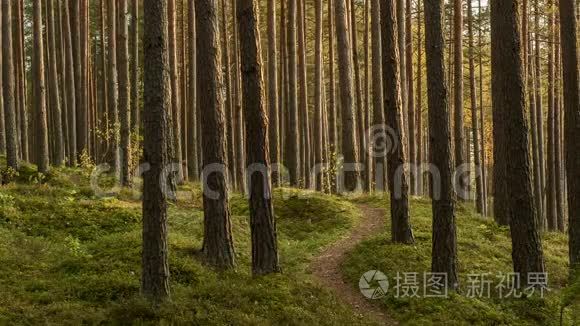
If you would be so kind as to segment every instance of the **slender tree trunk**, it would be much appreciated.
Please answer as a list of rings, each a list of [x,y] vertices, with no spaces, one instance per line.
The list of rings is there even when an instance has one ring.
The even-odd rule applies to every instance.
[[[335,0],[335,17],[337,38],[339,71],[340,93],[342,116],[342,151],[344,158],[344,164],[354,164],[359,162],[358,157],[358,149],[356,145],[356,129],[355,112],[353,100],[353,65],[352,50],[348,32],[347,19],[346,0]],[[358,186],[360,175],[356,168],[352,167],[345,169],[342,174],[344,179],[343,184],[347,191],[354,191]]]
[[[478,113],[476,87],[475,75],[474,50],[473,23],[472,1],[468,0],[468,33],[469,49],[468,47],[469,65],[470,91],[472,136],[474,149],[473,152],[476,174],[475,178],[476,184],[476,207],[478,213],[483,214],[484,212],[484,204],[482,178],[483,174],[482,171],[480,145],[479,142],[479,130]]]
[[[282,171],[279,170],[285,160],[285,155],[284,151],[285,145],[285,129],[287,101],[287,86],[286,81],[287,77],[286,72],[286,25],[286,14],[285,1],[281,0],[280,5],[279,42],[279,47],[278,52],[279,58],[278,77],[279,87],[277,97],[279,102],[277,111],[278,113],[278,150],[279,154],[277,172],[273,170],[273,182],[276,186],[282,184]],[[275,178],[279,178],[276,181]]]
[[[232,5],[233,27],[233,55],[234,68],[232,74],[233,83],[232,81],[234,109],[235,128],[236,134],[235,138],[236,144],[236,175],[237,187],[239,191],[244,192],[246,179],[245,178],[245,168],[244,164],[245,160],[244,153],[244,132],[243,111],[241,106],[240,93],[240,53],[238,49],[238,38],[236,18],[236,8],[237,2],[233,0]]]
[[[64,42],[65,56],[67,68],[65,72],[65,80],[67,92],[67,105],[68,111],[69,143],[68,164],[73,166],[77,163],[76,120],[76,83],[75,85],[76,80],[74,74],[74,59],[71,27],[70,6],[70,1],[64,1],[63,16],[63,30]]]
[[[410,193],[416,195],[417,193],[416,185],[417,171],[417,160],[416,125],[415,127],[416,120],[414,86],[413,55],[412,16],[412,0],[406,0],[406,18],[405,22],[406,38],[405,40],[406,46],[405,54],[406,52],[406,75],[407,85],[406,89],[407,103],[408,118],[407,122],[408,128],[407,136],[408,134],[409,151],[409,162],[411,167],[409,183],[410,181]],[[401,20],[399,24],[404,24]]]
[[[63,133],[62,124],[62,117],[58,76],[57,63],[55,18],[54,11],[54,5],[53,0],[47,0],[48,24],[49,57],[50,62],[49,65],[50,87],[51,91],[50,95],[51,111],[53,115],[54,127],[54,131],[55,156],[51,159],[54,166],[59,166],[63,163],[65,158]]]
[[[424,44],[422,38],[422,29],[423,25],[422,20],[421,9],[422,7],[421,0],[418,0],[417,7],[417,90],[416,94],[417,98],[416,103],[417,134],[416,138],[417,142],[417,159],[418,169],[415,176],[416,180],[416,187],[417,195],[423,195],[424,191],[424,181],[423,172],[421,167],[425,161],[423,135],[423,103],[422,99],[423,87],[423,52]]]
[[[541,86],[541,81],[542,77],[541,73],[540,56],[540,32],[541,34],[540,25],[540,16],[539,1],[535,0],[535,63],[536,91],[536,124],[538,139],[538,148],[540,168],[541,184],[541,193],[542,207],[546,209],[546,173],[544,156],[545,154],[544,149],[544,145],[543,108]],[[543,228],[545,224],[545,213],[542,209],[542,216],[537,216],[539,223],[539,227]]]
[[[521,274],[523,284],[527,282],[530,273],[544,273],[544,265],[541,241],[539,236],[532,190],[529,156],[528,126],[525,114],[525,93],[518,13],[518,0],[491,0],[491,6],[492,73],[492,88],[494,111],[503,111],[504,123],[504,142],[501,147],[504,152],[504,157],[509,157],[506,166],[506,173],[508,185],[507,189],[510,200],[510,226],[512,241],[512,256],[515,272]]]
[[[569,240],[570,265],[574,266],[580,263],[580,168],[580,154],[580,142],[577,141],[580,137],[580,102],[578,62],[577,21],[574,16],[577,11],[577,3],[572,0],[559,0],[559,11],[561,23],[562,60],[565,119],[564,133],[565,141],[565,158],[568,192],[567,190],[569,219]]]
[[[330,113],[329,118],[329,136],[330,150],[336,154],[338,152],[338,144],[339,142],[337,124],[336,96],[335,85],[336,85],[335,78],[335,32],[334,25],[333,4],[335,0],[328,0],[328,16],[329,54],[329,109]]]
[[[486,158],[485,119],[483,100],[483,51],[480,49],[479,60],[479,104],[480,110],[479,115],[480,127],[481,149],[482,185],[482,189],[484,209],[483,216],[488,216],[487,200],[488,190]],[[479,25],[478,34],[478,48],[483,50],[483,35],[482,31],[483,27]],[[481,0],[478,0],[478,15],[482,25],[482,9]]]
[[[433,224],[432,272],[441,273],[446,273],[446,286],[456,289],[458,285],[457,268],[457,244],[455,214],[455,202],[453,197],[452,174],[452,159],[450,125],[450,115],[448,103],[448,94],[445,82],[443,23],[442,25],[443,0],[424,0],[426,52],[429,112],[429,144],[431,161],[439,170],[439,181],[432,177],[431,181]]]
[[[34,95],[35,103],[34,101],[36,119],[37,123],[36,138],[37,163],[39,172],[44,173],[48,173],[49,163],[48,130],[47,121],[46,96],[45,76],[44,57],[44,49],[42,29],[42,9],[40,1],[35,1],[33,8],[34,49],[33,66],[33,72]]]
[[[381,35],[380,8],[380,0],[372,0],[371,9],[371,15],[372,61],[372,84],[373,90],[372,94],[373,102],[373,123],[375,127],[385,125],[385,119],[383,107],[383,89]],[[373,152],[375,169],[375,190],[382,192],[387,190],[387,184],[385,183],[386,165],[386,153],[381,152],[377,152],[379,144],[372,143],[368,145],[373,147]],[[370,143],[373,139],[369,139]],[[377,145],[377,150],[374,149]]]
[[[14,70],[12,44],[12,1],[2,1],[2,70],[3,104],[6,133],[6,150],[7,166],[12,168],[18,171],[18,149],[16,117],[14,78]]]
[[[554,131],[555,149],[554,147],[555,157],[555,192],[557,224],[558,231],[565,232],[564,201],[564,192],[562,180],[562,130],[562,102],[560,84],[561,79],[562,81],[561,60],[561,54],[559,16],[558,16],[556,25],[555,36],[555,87],[554,94],[555,92],[554,118],[555,124]]]
[[[453,21],[454,25],[454,52],[453,50],[454,58],[454,114],[455,166],[458,170],[466,161],[464,130],[464,118],[463,87],[463,0],[454,0],[454,17]],[[457,180],[459,188],[466,193],[469,186],[469,176],[460,180]],[[460,194],[459,199],[468,199]]]
[[[168,25],[170,72],[171,77],[172,113],[173,144],[172,148],[173,158],[179,165],[177,173],[178,173],[178,179],[183,179],[183,156],[181,142],[181,136],[182,132],[181,127],[181,117],[180,92],[179,71],[177,53],[177,49],[176,12],[176,0],[168,0]]]
[[[0,100],[0,154],[6,154],[6,131],[3,100]],[[2,69],[2,58],[3,56],[0,50],[0,94],[3,94],[3,88],[2,84],[3,80]],[[2,18],[1,14],[3,9],[0,3],[0,49],[1,49],[3,45],[2,40]]]
[[[555,231],[557,228],[556,201],[556,185],[555,166],[556,162],[555,157],[555,148],[554,129],[555,125],[554,114],[554,80],[555,76],[554,65],[554,51],[555,31],[554,12],[552,11],[553,1],[549,0],[547,4],[549,13],[548,14],[548,94],[547,141],[547,165],[546,206],[546,217],[549,231]]]
[[[108,65],[109,69],[108,73],[109,85],[108,93],[109,97],[108,101],[109,129],[110,144],[109,149],[110,153],[109,156],[116,175],[120,167],[119,138],[119,112],[118,105],[119,99],[118,80],[116,40],[117,33],[116,18],[116,0],[109,0],[108,5],[108,45],[109,49],[108,58]]]
[[[169,69],[167,29],[167,2],[162,0],[144,0],[144,107],[144,143],[143,152],[144,160],[150,164],[150,169],[144,173],[143,198],[143,236],[141,289],[142,293],[153,301],[161,301],[169,297],[169,277],[168,254],[167,225],[167,202],[163,170],[170,161],[167,146],[168,142],[165,138],[170,134],[166,128],[171,128],[168,117],[171,107],[171,95]]]
[[[403,124],[405,129],[405,133],[408,135],[409,126],[408,108],[407,85],[408,87],[407,76],[407,65],[406,58],[407,60],[406,49],[407,51],[406,42],[406,35],[407,33],[405,23],[406,10],[405,5],[406,0],[396,0],[395,9],[398,23],[398,27],[397,31],[398,35],[399,60],[400,88],[403,111]],[[408,136],[407,137],[404,144],[407,157],[409,157],[409,149],[410,149]]]
[[[356,127],[355,131],[357,142],[360,163],[366,166],[367,155],[365,133],[366,135],[365,124],[365,117],[362,96],[360,69],[358,50],[358,35],[356,13],[356,7],[355,0],[350,0],[350,16],[351,32],[352,56],[354,71],[355,103],[356,105],[355,110],[356,114],[355,119],[356,123]],[[367,170],[361,173],[361,180],[363,183],[363,188],[368,188],[365,183]]]
[[[288,106],[288,127],[286,131],[286,166],[288,167],[291,186],[298,186],[299,180],[299,169],[300,163],[298,151],[299,138],[298,127],[298,111],[297,100],[298,98],[296,84],[297,86],[296,57],[296,0],[288,0],[287,50],[288,52],[288,83],[289,87]]]
[[[229,76],[231,76],[229,43],[227,38],[229,38],[227,24],[227,17],[226,13],[227,9],[225,0],[221,0],[221,27],[222,55],[225,77],[225,109],[227,129],[226,131],[227,139],[227,150],[228,166],[231,177],[230,181],[233,186],[237,184],[235,169],[236,164],[235,147],[235,138],[234,127],[235,123],[234,116],[234,110],[232,100],[231,80]]]
[[[119,82],[119,105],[120,127],[121,138],[120,142],[121,148],[121,184],[125,186],[129,186],[131,177],[130,173],[131,161],[131,103],[130,92],[129,55],[128,20],[127,16],[128,12],[127,0],[118,0],[118,4],[119,8],[118,17],[117,44],[119,52],[118,60]]]
[[[197,70],[196,61],[196,39],[197,35],[196,28],[195,5],[195,0],[189,0],[188,7],[189,15],[188,23],[189,43],[188,47],[189,67],[189,111],[187,116],[188,118],[188,131],[190,135],[188,145],[188,174],[191,180],[195,181],[199,180],[198,153],[197,122],[198,117],[197,114],[197,89],[196,74]]]
[[[323,119],[323,77],[322,44],[322,0],[316,0],[315,5],[315,73],[314,120],[315,127],[313,131],[314,138],[312,143],[315,147],[315,166],[321,165],[323,162],[323,137],[324,129],[322,125]],[[315,189],[319,191],[323,191],[322,172],[317,170],[316,169],[315,184]]]
[[[275,0],[268,0],[268,11],[267,15],[268,19],[268,100],[269,122],[269,134],[268,136],[270,148],[269,147],[270,161],[272,164],[276,164],[280,162],[279,139],[278,87],[277,70],[277,62],[276,27],[276,5]],[[279,179],[279,174],[277,170],[272,170],[272,181],[273,185],[278,185]]]
[[[308,103],[306,53],[305,24],[304,0],[298,0],[297,23],[298,29],[297,33],[298,41],[298,82],[300,86],[298,95],[299,111],[299,116],[300,126],[299,126],[301,141],[301,157],[303,181],[306,189],[310,184],[310,159],[311,149],[309,140],[310,128],[309,122]]]
[[[130,69],[131,81],[130,79],[131,91],[130,101],[131,107],[131,115],[130,119],[131,123],[131,129],[133,133],[138,134],[141,123],[141,120],[139,106],[139,35],[139,0],[131,0],[131,12],[130,37],[130,45],[129,45],[131,60]]]
[[[387,125],[387,134],[393,133],[388,137],[395,137],[393,140],[396,145],[387,153],[388,159],[388,173],[391,209],[391,227],[392,241],[396,243],[412,244],[414,240],[410,223],[409,202],[408,170],[404,143],[405,135],[402,101],[400,87],[398,39],[397,29],[398,31],[397,13],[394,1],[386,1],[381,4],[381,19],[382,61],[383,81],[392,81],[383,83],[384,91],[384,108]]]
[[[199,98],[199,106],[203,113],[201,114],[203,161],[203,170],[212,166],[219,166],[219,170],[212,173],[205,172],[203,176],[204,182],[207,188],[203,195],[204,215],[204,237],[202,251],[207,262],[211,265],[221,268],[232,268],[235,264],[235,257],[231,227],[227,183],[225,177],[225,166],[226,158],[225,149],[223,97],[221,91],[222,80],[221,67],[221,55],[219,45],[218,11],[217,0],[197,0],[196,7],[197,54],[197,65],[198,71],[197,78],[199,93],[205,95]],[[207,190],[211,190],[211,195]]]
[[[258,4],[253,0],[240,0],[237,7],[242,71],[243,106],[245,111],[247,162],[248,166],[260,166],[259,170],[249,175],[250,181],[249,196],[250,218],[252,241],[252,270],[254,275],[261,275],[281,271],[278,262],[276,228],[273,209],[269,173],[268,115],[265,100],[265,93],[262,72],[261,45],[260,45]],[[275,14],[272,9],[269,14]]]

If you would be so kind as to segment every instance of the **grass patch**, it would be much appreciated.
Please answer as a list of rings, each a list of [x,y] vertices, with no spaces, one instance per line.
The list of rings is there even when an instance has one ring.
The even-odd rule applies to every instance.
[[[236,249],[237,271],[219,272],[205,266],[196,257],[203,237],[203,218],[199,187],[188,184],[181,188],[183,199],[170,206],[169,223],[170,261],[172,300],[153,310],[139,295],[141,252],[141,220],[140,203],[125,189],[117,196],[98,198],[90,190],[87,173],[78,169],[55,169],[40,182],[30,179],[33,169],[25,165],[15,183],[0,187],[0,307],[0,324],[37,325],[122,324],[285,325],[318,324],[322,325],[363,324],[367,322],[341,303],[333,294],[317,285],[306,271],[310,259],[323,248],[346,234],[359,221],[359,212],[353,204],[335,197],[289,189],[276,189],[274,202],[278,226],[280,257],[284,273],[255,278],[250,275],[251,248],[247,200],[238,193],[231,197],[232,222]]]
[[[474,213],[474,208],[468,204],[458,206],[456,214],[458,227],[458,249],[460,281],[460,290],[458,294],[452,294],[448,299],[396,297],[394,288],[396,273],[417,272],[419,276],[419,295],[423,290],[423,273],[430,271],[431,255],[431,204],[429,200],[413,198],[411,208],[411,219],[416,241],[413,246],[397,245],[390,242],[390,219],[386,217],[386,232],[360,244],[348,257],[343,267],[344,274],[353,285],[357,287],[361,275],[368,270],[380,270],[386,274],[391,284],[388,294],[378,301],[394,318],[407,325],[559,325],[561,304],[573,295],[564,296],[563,293],[577,293],[577,291],[561,291],[569,282],[567,237],[562,233],[543,233],[543,245],[549,279],[550,290],[544,299],[534,297],[515,299],[501,299],[494,293],[494,286],[498,284],[497,273],[508,273],[512,272],[511,253],[511,242],[508,228],[498,226],[490,220],[484,219]],[[467,274],[490,273],[491,287],[491,298],[467,298],[468,287]],[[577,325],[580,321],[580,305],[573,305],[564,312],[564,325]],[[380,207],[388,208],[388,199],[374,196],[355,198],[354,202]]]

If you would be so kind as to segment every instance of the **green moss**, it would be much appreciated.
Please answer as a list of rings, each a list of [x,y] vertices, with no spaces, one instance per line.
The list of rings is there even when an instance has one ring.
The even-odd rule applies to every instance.
[[[194,324],[213,325],[236,324],[248,325],[265,324],[313,324],[330,325],[367,323],[326,289],[322,289],[305,271],[313,255],[348,232],[359,220],[359,212],[353,204],[335,197],[289,189],[276,189],[274,201],[283,274],[255,278],[250,275],[251,250],[247,199],[238,193],[231,196],[232,220],[238,266],[235,272],[218,272],[202,264],[198,254],[203,235],[203,218],[199,185],[186,185],[180,188],[180,202],[170,205],[169,220],[170,265],[172,300],[155,310],[139,296],[141,253],[141,221],[140,204],[129,191],[124,190],[116,197],[98,198],[90,190],[87,173],[78,169],[54,169],[42,185],[28,179],[33,170],[25,169],[16,182],[0,189],[0,324],[50,324],[67,325],[90,324]]]
[[[456,211],[457,223],[460,289],[458,294],[452,294],[448,299],[422,298],[397,298],[392,287],[385,298],[378,300],[381,305],[403,324],[418,325],[559,325],[562,291],[562,287],[569,284],[568,269],[567,239],[565,235],[556,233],[543,233],[543,245],[551,290],[544,299],[536,297],[516,299],[501,299],[494,293],[492,284],[492,298],[470,298],[466,296],[468,289],[467,274],[489,273],[496,286],[495,274],[512,272],[511,257],[511,242],[508,228],[499,227],[490,220],[481,218],[470,204],[460,204]],[[430,271],[431,251],[431,205],[428,200],[413,198],[411,208],[411,219],[416,240],[415,244],[411,246],[391,244],[390,239],[390,220],[385,216],[386,228],[384,233],[362,243],[349,255],[343,267],[344,274],[354,286],[358,286],[358,282],[362,274],[369,270],[377,269],[385,273],[394,286],[396,273],[418,272],[422,281],[423,273]],[[379,207],[388,208],[388,200],[381,197],[368,197],[354,198],[355,202]],[[569,308],[564,315],[565,326],[573,323],[573,308]],[[421,292],[423,288],[421,280],[419,287]]]

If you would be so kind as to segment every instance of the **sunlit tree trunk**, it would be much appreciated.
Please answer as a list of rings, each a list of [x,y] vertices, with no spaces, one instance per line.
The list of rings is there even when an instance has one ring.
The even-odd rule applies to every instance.
[[[13,53],[12,48],[12,1],[3,1],[1,5],[2,11],[2,70],[3,104],[6,133],[6,150],[7,166],[17,170],[18,168],[18,149],[15,100]]]

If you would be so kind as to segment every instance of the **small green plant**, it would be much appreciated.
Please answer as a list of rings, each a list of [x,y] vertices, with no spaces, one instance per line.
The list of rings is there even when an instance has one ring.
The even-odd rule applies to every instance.
[[[11,167],[7,167],[7,168],[0,170],[0,178],[2,182],[2,185],[8,184],[12,182],[19,174],[18,171]]]
[[[29,176],[29,183],[34,184],[43,184],[46,182],[47,178],[48,177],[44,174],[40,172],[38,172]]]

